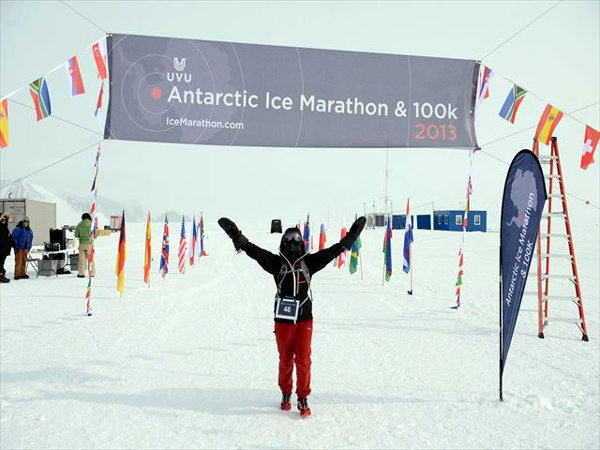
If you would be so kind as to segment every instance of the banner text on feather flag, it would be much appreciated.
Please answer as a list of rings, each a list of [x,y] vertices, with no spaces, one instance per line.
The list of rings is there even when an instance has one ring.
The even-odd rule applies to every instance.
[[[219,145],[300,147],[422,147],[477,148],[473,119],[479,64],[472,60],[366,53],[115,34],[107,38],[110,79],[110,99],[105,134],[108,139]]]

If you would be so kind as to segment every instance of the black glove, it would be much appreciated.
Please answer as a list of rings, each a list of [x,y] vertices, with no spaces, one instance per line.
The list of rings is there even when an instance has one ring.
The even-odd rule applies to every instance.
[[[351,250],[352,246],[363,230],[366,224],[366,217],[362,216],[356,220],[352,225],[348,233],[341,239],[340,244],[347,250]]]
[[[232,240],[236,251],[240,252],[242,248],[249,242],[247,238],[243,236],[241,232],[237,227],[234,222],[227,218],[222,218],[218,220],[219,226],[223,229]]]

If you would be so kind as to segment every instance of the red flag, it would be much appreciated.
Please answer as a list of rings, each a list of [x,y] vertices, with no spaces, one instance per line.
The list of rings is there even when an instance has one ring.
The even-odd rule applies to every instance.
[[[582,169],[586,170],[588,166],[594,162],[593,156],[597,147],[600,138],[600,134],[598,131],[587,125],[586,124],[586,128],[583,147],[582,151],[581,166]]]
[[[325,249],[326,243],[326,233],[324,223],[321,223],[320,229],[319,246],[319,250],[321,250]]]
[[[95,110],[94,114],[96,117],[99,111],[102,107],[103,88],[104,82],[102,80],[101,87],[97,101],[96,109]]]
[[[107,72],[104,55],[99,45],[101,43],[96,43],[92,46],[94,57],[98,71],[99,77],[103,80],[107,78]],[[101,42],[104,43],[104,41]]]
[[[340,268],[345,264],[346,260],[346,250],[345,250],[339,255],[337,263],[337,267]],[[345,217],[344,215],[343,222],[341,232],[341,238],[339,239],[343,239],[347,235],[347,231],[345,223]]]

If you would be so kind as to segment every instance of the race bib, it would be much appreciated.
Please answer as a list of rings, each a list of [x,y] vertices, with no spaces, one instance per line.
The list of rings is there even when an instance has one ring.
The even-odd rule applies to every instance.
[[[296,321],[298,316],[299,308],[299,301],[294,299],[288,298],[282,298],[278,297],[276,305],[275,318],[282,319],[291,320]]]

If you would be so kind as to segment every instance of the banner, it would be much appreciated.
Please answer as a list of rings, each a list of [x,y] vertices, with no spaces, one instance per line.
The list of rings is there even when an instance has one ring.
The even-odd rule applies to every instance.
[[[296,147],[393,147],[477,148],[473,119],[479,63],[471,60],[353,52],[142,36],[114,34],[107,37],[110,89],[110,96],[105,132],[106,139],[216,145]]]
[[[509,168],[505,184],[502,204],[501,219],[500,249],[501,291],[501,347],[500,351],[501,365],[501,372],[506,361],[517,319],[521,302],[534,252],[540,222],[547,196],[543,173],[537,157],[530,150],[522,150],[514,158]]]

